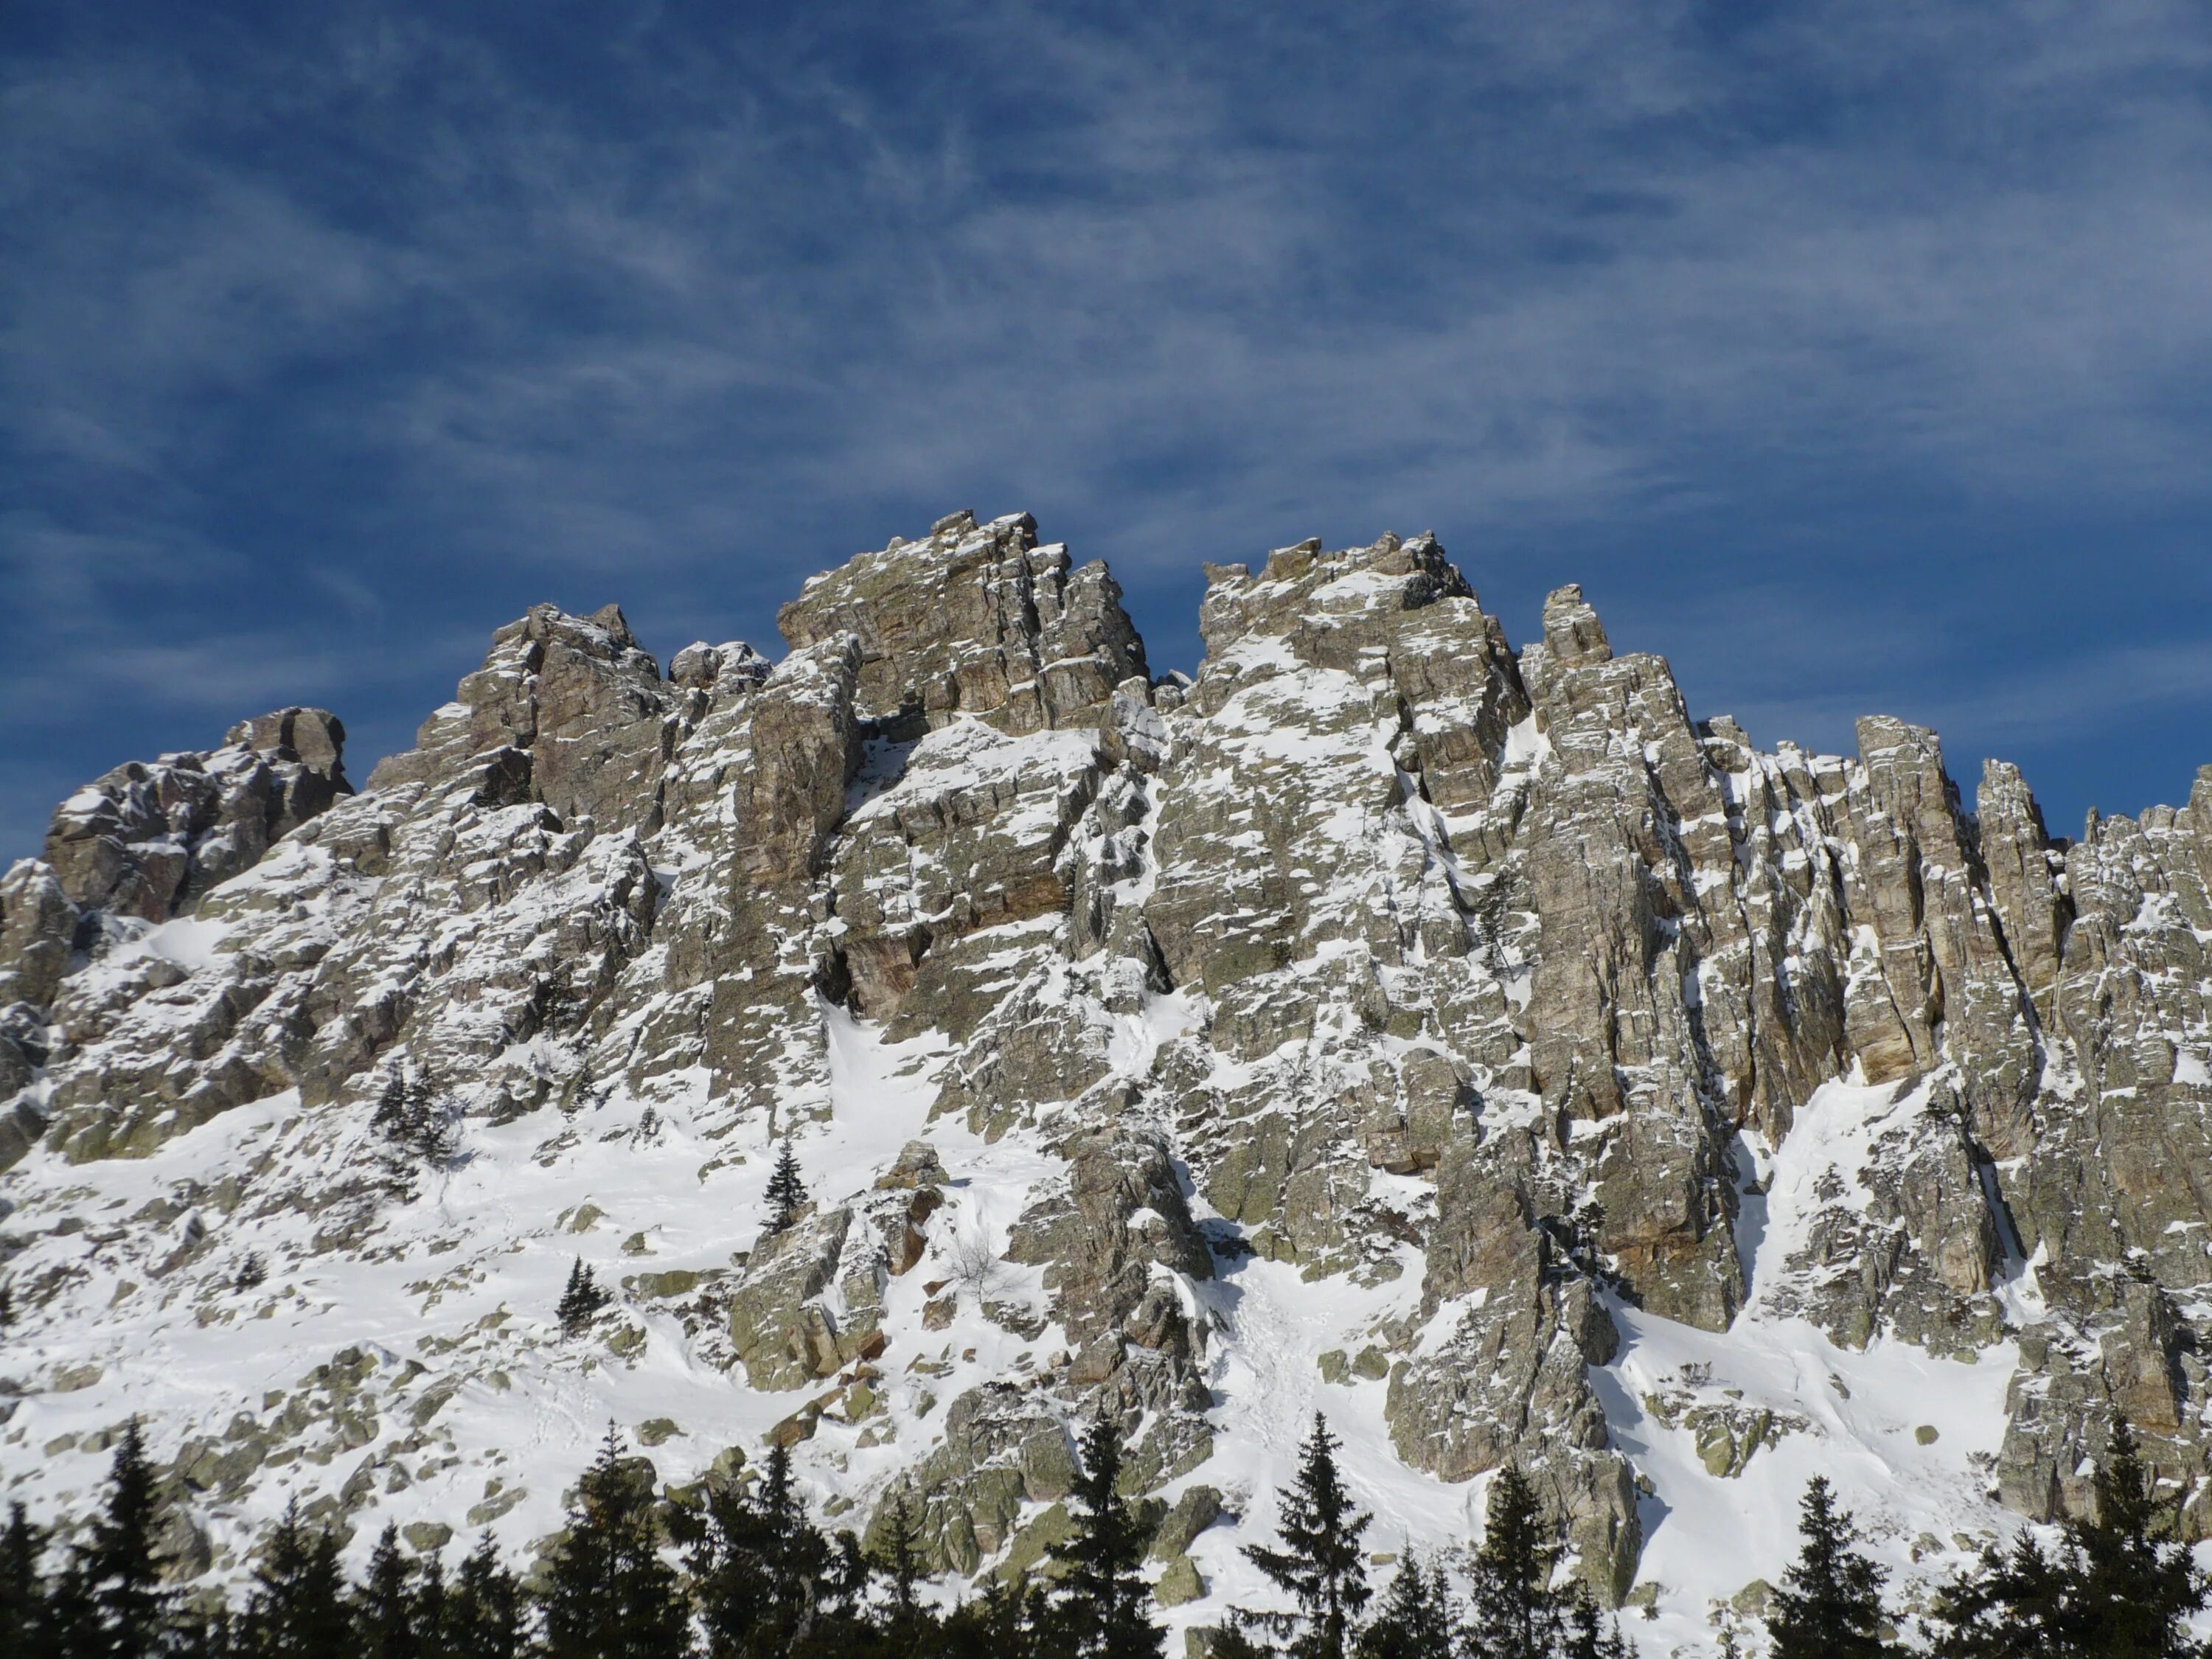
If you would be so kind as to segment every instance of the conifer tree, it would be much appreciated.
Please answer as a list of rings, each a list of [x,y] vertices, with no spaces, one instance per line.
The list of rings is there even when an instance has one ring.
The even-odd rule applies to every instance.
[[[106,1498],[76,1556],[70,1627],[61,1634],[66,1650],[107,1659],[143,1659],[159,1651],[174,1599],[161,1585],[163,1565],[156,1542],[164,1510],[138,1419],[131,1418],[112,1461]]]
[[[1270,1622],[1270,1615],[1252,1613],[1243,1609],[1231,1608],[1227,1623],[1215,1630],[1206,1651],[1208,1659],[1265,1659],[1275,1650],[1270,1646],[1264,1646],[1252,1633],[1255,1626],[1263,1627]]]
[[[568,1535],[553,1554],[540,1604],[545,1659],[679,1659],[691,1651],[689,1625],[675,1573],[660,1557],[660,1532],[654,1517],[650,1466],[623,1458],[621,1437],[611,1424],[598,1457],[580,1479],[577,1498],[568,1512]]]
[[[1361,1630],[1357,1646],[1358,1659],[1431,1659],[1435,1656],[1449,1656],[1454,1649],[1455,1629],[1449,1588],[1441,1567],[1425,1565],[1419,1555],[1408,1547],[1374,1618]]]
[[[1576,1584],[1565,1598],[1559,1650],[1562,1659],[1634,1659],[1633,1652],[1614,1621],[1602,1614],[1585,1586]]]
[[[768,1231],[773,1234],[786,1231],[797,1221],[809,1200],[799,1162],[787,1138],[783,1143],[763,1196],[769,1209]]]
[[[2030,1533],[2022,1531],[2008,1550],[1985,1549],[1975,1568],[1952,1579],[1937,1594],[1929,1622],[1933,1636],[1931,1651],[1941,1659],[2003,1659],[2020,1652],[2065,1659],[2079,1651],[2071,1638],[2086,1626],[2074,1579]]]
[[[2133,1431],[2124,1421],[2116,1423],[2106,1457],[2095,1471],[2095,1517],[2068,1522],[2058,1550],[2051,1553],[2024,1533],[2007,1553],[1986,1552],[1976,1570],[1945,1586],[1930,1620],[1939,1659],[2005,1659],[2024,1652],[2047,1659],[2197,1659],[2212,1650],[2187,1632],[2189,1616],[2212,1604],[2212,1586],[2176,1533],[2171,1508],[2157,1499]]]
[[[1259,1623],[1291,1638],[1287,1652],[1296,1659],[1345,1659],[1361,1611],[1370,1597],[1360,1540],[1371,1517],[1356,1510],[1337,1469],[1334,1454],[1339,1444],[1318,1413],[1303,1449],[1297,1484],[1279,1495],[1279,1547],[1245,1546],[1244,1555],[1297,1604],[1295,1614],[1259,1614]]]
[[[382,1137],[403,1166],[416,1164],[435,1167],[451,1161],[458,1147],[454,1106],[419,1079],[410,1080],[394,1074],[387,1085],[371,1121],[371,1128]]]
[[[1140,1571],[1152,1529],[1137,1518],[1118,1489],[1123,1455],[1120,1425],[1103,1412],[1085,1431],[1080,1448],[1081,1468],[1073,1491],[1077,1507],[1072,1535],[1049,1547],[1049,1558],[1063,1570],[1052,1616],[1056,1639],[1071,1659],[1147,1659],[1164,1651],[1164,1634],[1152,1625],[1148,1613],[1150,1593]]]
[[[1802,1501],[1800,1529],[1802,1540],[1800,1555],[1772,1595],[1767,1620],[1775,1659],[1869,1659],[1893,1650],[1881,1635],[1883,1615],[1881,1592],[1887,1573],[1860,1550],[1851,1516],[1838,1508],[1826,1478],[1815,1476]]]
[[[1551,1587],[1559,1553],[1534,1488],[1516,1465],[1508,1464],[1498,1475],[1489,1493],[1483,1540],[1472,1562],[1469,1615],[1474,1644],[1486,1659],[1547,1659],[1563,1633],[1563,1600]]]
[[[410,1603],[414,1626],[422,1650],[434,1659],[443,1659],[447,1624],[448,1588],[441,1559],[435,1551],[411,1559],[415,1583]]]
[[[709,1495],[705,1533],[690,1552],[694,1583],[710,1659],[780,1659],[811,1637],[827,1606],[859,1586],[833,1583],[833,1556],[829,1542],[807,1518],[792,1480],[788,1449],[774,1444],[761,1479],[750,1491],[733,1486]]]
[[[0,1283],[0,1336],[4,1336],[15,1323],[15,1310],[12,1281]]]
[[[105,1651],[82,1550],[71,1551],[49,1582],[46,1598],[46,1638],[50,1652],[58,1659],[76,1659],[78,1655],[100,1655]]]
[[[426,1649],[425,1632],[420,1621],[416,1565],[400,1548],[396,1525],[387,1522],[374,1547],[356,1603],[356,1651],[364,1659],[420,1659]]]
[[[2084,1607],[2092,1618],[2100,1651],[2110,1659],[2169,1659],[2206,1650],[2186,1636],[2186,1620],[2212,1601],[2212,1587],[2188,1547],[2176,1540],[2177,1518],[2172,1507],[2156,1498],[2154,1478],[2142,1462],[2139,1444],[2130,1425],[2123,1419],[2114,1424],[2106,1459],[2100,1462],[2094,1475],[2095,1517],[2067,1527],[2067,1547],[2079,1565]]]
[[[0,1534],[0,1653],[21,1656],[21,1659],[60,1659],[51,1621],[51,1594],[40,1564],[46,1545],[46,1530],[31,1523],[21,1502],[10,1505],[9,1524]]]
[[[1060,1659],[1060,1653],[1042,1629],[1049,1619],[1044,1591],[1028,1577],[995,1581],[987,1586],[981,1594],[962,1603],[945,1619],[937,1651],[946,1659]],[[1222,1659],[1233,1659],[1224,1650],[1215,1649]]]
[[[884,1584],[887,1599],[884,1613],[885,1632],[894,1648],[909,1649],[933,1622],[919,1599],[918,1587],[923,1573],[911,1504],[903,1486],[896,1493],[875,1565]]]
[[[571,1273],[556,1308],[556,1316],[564,1335],[572,1337],[581,1333],[605,1307],[611,1298],[596,1280],[592,1270],[577,1257],[573,1261]]]
[[[500,1561],[493,1539],[487,1534],[463,1563],[451,1593],[446,1596],[441,1626],[444,1654],[450,1659],[520,1659],[526,1648],[520,1589],[511,1571]]]
[[[294,1500],[272,1531],[255,1572],[238,1629],[238,1651],[247,1659],[322,1659],[348,1651],[352,1643],[337,1540],[327,1528],[311,1534]]]
[[[238,1659],[239,1652],[236,1620],[228,1606],[195,1606],[185,1608],[173,1619],[169,1639],[164,1650],[167,1659]]]

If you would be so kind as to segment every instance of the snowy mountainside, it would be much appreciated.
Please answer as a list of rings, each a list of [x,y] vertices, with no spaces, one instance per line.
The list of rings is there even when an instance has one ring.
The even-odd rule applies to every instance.
[[[1540,639],[1516,648],[1431,538],[1209,567],[1200,672],[1153,678],[1111,579],[1013,518],[956,516],[811,580],[783,612],[781,662],[738,643],[688,647],[662,672],[620,617],[534,608],[356,794],[334,717],[293,709],[244,724],[216,750],[118,769],[64,803],[46,849],[0,879],[0,1262],[17,1315],[0,1342],[0,1482],[45,1518],[82,1512],[123,1419],[141,1413],[189,1514],[175,1541],[193,1570],[234,1577],[249,1538],[294,1498],[366,1543],[389,1520],[428,1550],[542,1539],[611,1419],[678,1494],[782,1440],[825,1518],[865,1533],[902,1492],[939,1569],[975,1575],[1033,1559],[1073,1477],[1071,1425],[1110,1411],[1130,1435],[1132,1480],[1167,1516],[1158,1559],[1176,1626],[1267,1599],[1238,1547],[1264,1536],[1311,1412],[1328,1414],[1381,1553],[1475,1536],[1488,1475],[1510,1460],[1530,1473],[1587,1579],[1653,1654],[1709,1641],[1715,1607],[1781,1571],[1803,1480],[1821,1471],[1880,1532],[1901,1584],[1923,1584],[1990,1537],[2076,1509],[2116,1413],[2136,1425],[2194,1533],[2212,1533],[2202,1336],[2211,1326],[2211,768],[2190,803],[2051,840],[2019,774],[1991,762],[1968,812],[1931,732],[1869,717],[1855,757],[1759,750],[1731,720],[1692,719],[1662,658],[1616,653],[1579,589],[1553,595]],[[450,1148],[425,1159],[379,1131],[379,1106],[404,1096],[449,1115]],[[812,1207],[787,1231],[764,1231],[764,1186],[783,1140],[806,1170]],[[564,1336],[554,1308],[575,1258],[617,1296],[588,1331]]]

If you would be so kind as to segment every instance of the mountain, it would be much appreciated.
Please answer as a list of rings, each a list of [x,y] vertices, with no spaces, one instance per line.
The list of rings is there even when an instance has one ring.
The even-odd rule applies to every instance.
[[[1237,1545],[1265,1538],[1311,1413],[1328,1413],[1381,1552],[1473,1536],[1487,1473],[1519,1462],[1596,1588],[1650,1652],[1708,1637],[1711,1603],[1781,1571],[1803,1481],[1826,1472],[1910,1586],[2019,1523],[2079,1511],[2116,1413],[2133,1423],[2194,1534],[2212,1534],[2204,1338],[2212,1334],[2212,767],[2190,802],[2052,839],[2018,772],[1990,762],[1969,813],[1929,730],[1866,718],[1854,757],[1759,748],[1729,719],[1692,720],[1663,658],[1616,653],[1579,589],[1559,590],[1518,651],[1431,537],[1208,567],[1200,672],[1153,678],[1112,578],[1012,518],[958,515],[810,580],[779,617],[788,654],[694,644],[661,672],[613,606],[586,617],[536,606],[355,793],[334,716],[291,708],[236,726],[218,749],[118,768],[63,803],[45,850],[0,880],[0,1255],[16,1311],[0,1347],[0,1479],[42,1517],[82,1512],[134,1411],[186,1504],[175,1540],[194,1569],[234,1578],[252,1535],[295,1497],[366,1545],[387,1520],[424,1549],[541,1540],[611,1419],[680,1502],[783,1441],[825,1518],[866,1532],[906,1496],[934,1567],[969,1574],[1035,1559],[1071,1486],[1071,1425],[1104,1408],[1130,1429],[1132,1481],[1170,1511],[1159,1555],[1179,1625],[1265,1598]],[[565,1334],[555,1310],[579,1258],[615,1296],[587,1328]],[[782,1146],[798,1157],[810,1201],[776,1231],[764,1194]]]

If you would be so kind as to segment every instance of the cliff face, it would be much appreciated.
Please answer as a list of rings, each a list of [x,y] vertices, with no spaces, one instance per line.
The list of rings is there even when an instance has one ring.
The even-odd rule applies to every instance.
[[[89,1486],[114,1422],[144,1411],[193,1504],[195,1560],[231,1571],[241,1529],[296,1492],[362,1532],[397,1517],[432,1546],[490,1525],[520,1544],[544,1530],[609,1414],[637,1431],[677,1488],[773,1434],[797,1445],[818,1500],[857,1527],[906,1492],[939,1565],[970,1572],[1024,1549],[1068,1486],[1067,1425],[1111,1409],[1135,1437],[1131,1466],[1211,1586],[1194,1618],[1237,1590],[1235,1541],[1267,1529],[1268,1481],[1316,1406],[1350,1435],[1365,1491],[1415,1542],[1466,1530],[1473,1480],[1511,1458],[1535,1474],[1590,1581],[1617,1598],[1644,1573],[1668,1620],[1702,1621],[1688,1540],[1734,1499],[1858,1459],[1869,1503],[1929,1534],[1928,1571],[1987,1528],[2076,1509],[2114,1412],[2133,1421],[2197,1533],[2212,1533],[2202,1347],[2212,1278],[2212,767],[2190,802],[2053,842],[2017,772],[1992,762],[1969,814],[1929,731],[1866,719],[1855,758],[1757,750],[1730,720],[1694,720],[1661,657],[1617,653],[1578,589],[1561,589],[1518,653],[1431,538],[1209,568],[1201,672],[1153,681],[1111,578],[1010,519],[959,516],[811,580],[781,616],[789,655],[697,644],[661,672],[616,611],[532,611],[357,795],[344,783],[337,720],[296,708],[246,724],[214,752],[119,769],[64,804],[46,851],[0,881],[0,1190],[16,1311],[0,1393],[9,1489],[53,1511]],[[409,1091],[454,1117],[453,1156],[412,1161],[371,1126],[380,1103]],[[623,1286],[618,1314],[563,1340],[551,1310],[573,1255]],[[815,1205],[799,1226],[764,1237],[759,1194],[781,1139],[806,1164]]]

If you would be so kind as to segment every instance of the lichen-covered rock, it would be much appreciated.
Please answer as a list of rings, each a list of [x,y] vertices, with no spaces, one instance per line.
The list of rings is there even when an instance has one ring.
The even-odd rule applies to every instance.
[[[663,678],[619,613],[532,609],[358,796],[346,792],[334,719],[295,708],[242,724],[217,750],[119,768],[65,802],[44,853],[0,877],[0,1245],[22,1319],[30,1414],[146,1412],[222,1529],[291,1494],[349,1526],[404,1492],[410,1525],[543,1528],[569,1468],[524,1479],[471,1413],[520,1410],[550,1445],[587,1391],[699,1483],[736,1477],[669,1424],[745,1422],[791,1450],[810,1492],[884,1519],[902,1493],[933,1564],[968,1572],[1041,1552],[1073,1479],[1073,1431],[1104,1412],[1130,1437],[1122,1484],[1162,1517],[1163,1595],[1214,1600],[1189,1551],[1249,1492],[1245,1462],[1279,1400],[1381,1401],[1397,1460],[1450,1483],[1517,1463],[1603,1597],[1626,1593],[1640,1546],[1638,1434],[1682,1435],[1711,1480],[1771,1480],[1778,1437],[1856,1432],[1856,1420],[1692,1382],[1638,1385],[1635,1321],[1677,1320],[1716,1352],[1802,1317],[1847,1350],[1905,1342],[1951,1363],[2019,1350],[1996,1487],[2034,1517],[2081,1512],[2116,1416],[2134,1423],[2194,1534],[2212,1534],[2212,768],[2189,801],[2053,840],[2018,772],[1991,762],[1969,811],[1932,732],[1874,716],[1849,757],[1759,747],[1729,718],[1693,719],[1663,658],[1616,647],[1582,589],[1559,588],[1518,652],[1431,536],[1332,550],[1311,541],[1208,570],[1200,672],[1154,682],[1111,578],[1011,518],[959,515],[815,579],[782,613],[782,662],[736,641],[684,647]],[[301,1384],[234,1423],[153,1389],[144,1355],[203,1356],[214,1340]],[[611,1340],[562,1342],[553,1306],[575,1252],[634,1299]],[[98,1428],[74,1420],[21,1480],[45,1514],[78,1503]],[[760,1237],[766,1170],[786,1139],[805,1159],[812,1207],[787,1231]],[[373,1125],[383,1101],[434,1102],[453,1152],[411,1162]],[[333,1332],[341,1273],[400,1351]],[[1966,1458],[1951,1428],[1906,1454]]]
[[[852,1210],[841,1206],[800,1220],[782,1232],[766,1235],[748,1261],[743,1281],[729,1299],[729,1330],[732,1341],[754,1388],[795,1389],[837,1372],[866,1335],[853,1329],[852,1310],[838,1308],[824,1297],[838,1281],[848,1240],[854,1237]]]
[[[970,1573],[1012,1540],[1024,1504],[1054,1504],[1073,1492],[1078,1471],[1070,1439],[1061,1420],[1036,1399],[1005,1384],[992,1384],[965,1393],[946,1410],[944,1437],[931,1451],[891,1486],[876,1508],[863,1542],[871,1551],[879,1547],[897,1503],[904,1499],[918,1549],[933,1571]]]
[[[1561,1525],[1577,1558],[1576,1572],[1610,1605],[1617,1605],[1631,1583],[1642,1541],[1631,1465],[1611,1447],[1605,1413],[1589,1382],[1588,1367],[1611,1360],[1619,1337],[1589,1278],[1558,1256],[1551,1235],[1537,1226],[1526,1170],[1487,1150],[1462,1143],[1440,1170],[1438,1218],[1430,1245],[1422,1306],[1425,1321],[1411,1355],[1391,1371],[1385,1408],[1393,1444],[1406,1461],[1450,1480],[1464,1480],[1511,1462],[1522,1467]]]
[[[856,701],[865,716],[941,726],[963,714],[984,715],[1012,732],[1069,725],[1094,724],[1118,684],[1146,672],[1142,645],[1121,607],[1119,590],[1102,563],[1073,568],[1064,545],[1038,545],[1034,520],[1018,514],[979,526],[971,513],[958,513],[939,520],[922,543],[898,542],[814,579],[779,613],[778,627],[795,649],[848,634],[858,640],[861,654]]]
[[[1983,1158],[1968,1131],[1964,1105],[1948,1076],[1916,1087],[1900,1084],[1885,1092],[1839,1091],[1812,1109],[1820,1115],[1801,1121],[1800,1136],[1826,1149],[1828,1156],[1800,1164],[1800,1190],[1768,1194],[1805,1218],[1802,1246],[1784,1259],[1761,1297],[1767,1311],[1807,1316],[1845,1346],[1863,1347],[1880,1332],[1892,1332],[1936,1354],[1968,1358],[2002,1339],[2003,1315],[1994,1291],[2003,1252],[1983,1182]]]
[[[1156,1269],[1197,1280],[1211,1277],[1211,1255],[1194,1224],[1163,1135],[1117,1127],[1085,1137],[1070,1147],[1070,1168],[1064,1188],[1057,1185],[1014,1224],[1008,1255],[1013,1261],[1042,1267],[1059,1322],[1075,1343],[1085,1343],[1116,1330],[1147,1349],[1188,1348],[1192,1335],[1172,1285],[1154,1280]]]
[[[153,763],[128,763],[81,789],[57,811],[43,854],[63,890],[79,909],[155,923],[188,911],[202,893],[255,863],[275,841],[352,791],[343,769],[343,725],[325,711],[295,707],[234,726],[216,750],[167,755]]]

